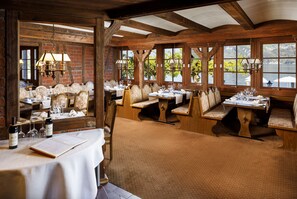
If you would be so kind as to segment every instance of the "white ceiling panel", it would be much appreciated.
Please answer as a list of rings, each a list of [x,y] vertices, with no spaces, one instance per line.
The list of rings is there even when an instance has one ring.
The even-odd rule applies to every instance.
[[[121,30],[129,32],[138,33],[138,34],[147,35],[151,33],[151,32],[146,31],[138,29],[132,28],[125,26],[121,26],[120,29]]]
[[[253,22],[255,24],[261,23],[266,21],[277,20],[297,20],[297,0],[241,0],[243,1],[238,1],[239,4]]]
[[[217,5],[213,5],[211,6],[201,7],[188,9],[184,10],[176,11],[174,12],[195,22],[200,24],[209,28],[213,28],[218,27],[224,25],[238,25],[238,23],[219,6]]]
[[[175,24],[166,20],[160,18],[153,15],[149,15],[147,16],[139,17],[135,18],[132,18],[132,20],[139,22],[156,27],[164,29],[171,31],[176,32],[186,29],[188,28],[186,28],[177,24]]]

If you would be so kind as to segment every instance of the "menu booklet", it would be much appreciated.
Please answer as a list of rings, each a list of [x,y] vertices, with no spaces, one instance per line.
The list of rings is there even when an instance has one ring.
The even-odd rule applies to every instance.
[[[42,154],[50,157],[55,158],[59,156],[77,146],[87,141],[87,139],[86,139],[72,135],[63,134],[65,135],[60,135],[50,138],[49,138],[31,146],[30,145],[30,149]]]

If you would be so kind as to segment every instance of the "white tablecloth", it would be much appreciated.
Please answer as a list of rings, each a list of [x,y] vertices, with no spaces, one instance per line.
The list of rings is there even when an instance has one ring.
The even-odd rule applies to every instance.
[[[78,146],[55,159],[40,155],[29,149],[29,146],[47,138],[37,138],[31,142],[28,138],[20,139],[18,148],[12,150],[8,149],[8,140],[0,140],[0,198],[25,198],[32,199],[53,198],[57,199],[63,198],[76,199],[84,199],[95,198],[97,193],[97,188],[95,172],[95,168],[103,159],[102,145],[104,144],[104,134],[102,129],[96,129],[92,130],[83,131],[71,133],[85,139],[89,140],[83,144]]]

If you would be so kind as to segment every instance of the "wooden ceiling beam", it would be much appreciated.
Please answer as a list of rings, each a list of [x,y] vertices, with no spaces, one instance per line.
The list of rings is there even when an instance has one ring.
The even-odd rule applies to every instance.
[[[168,12],[166,13],[156,14],[155,16],[159,17],[170,22],[180,25],[187,28],[192,29],[199,32],[210,32],[212,31],[208,28],[204,26],[186,18],[180,15],[175,13],[176,12]]]
[[[222,8],[235,20],[246,30],[252,30],[254,29],[254,25],[250,18],[247,15],[237,2],[231,2],[229,3],[225,3],[219,4],[221,8]]]
[[[165,0],[159,1],[161,0],[151,0],[149,1],[145,1],[140,3],[127,5],[116,8],[108,9],[106,11],[107,15],[112,19],[128,19],[133,17],[137,17],[147,15],[153,15],[155,14],[167,12],[179,10],[191,8],[212,5],[222,3],[233,2],[237,0],[201,0],[197,1],[193,0],[185,0],[179,1]]]
[[[169,36],[173,36],[177,34],[177,33],[171,31],[156,27],[146,24],[132,20],[125,20],[122,25],[138,29],[154,33],[161,35]]]
[[[122,22],[123,21],[117,20],[113,20],[112,24],[111,22],[110,28],[109,26],[106,30],[105,28],[104,37],[104,46],[108,45],[114,33],[118,31],[120,29]]]

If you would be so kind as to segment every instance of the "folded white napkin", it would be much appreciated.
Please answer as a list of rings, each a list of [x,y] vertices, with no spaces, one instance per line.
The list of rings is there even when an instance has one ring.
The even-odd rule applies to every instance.
[[[176,105],[177,104],[178,104],[182,103],[183,99],[183,95],[181,94],[175,94]]]

